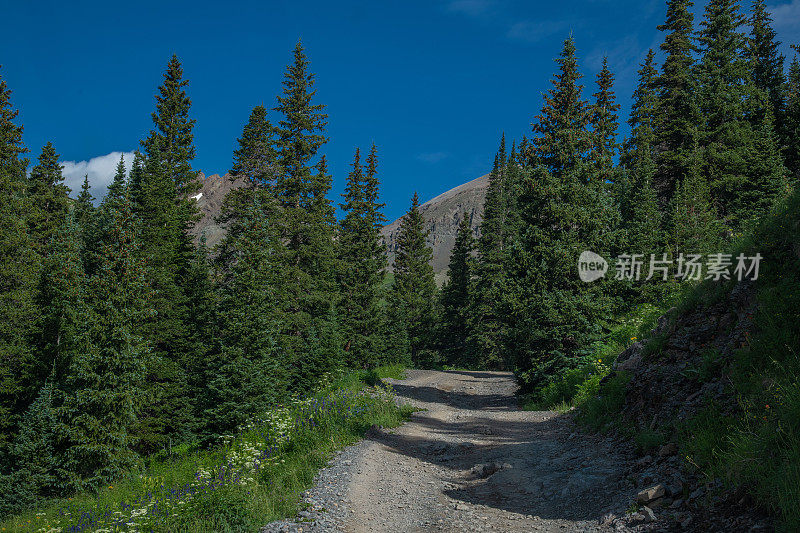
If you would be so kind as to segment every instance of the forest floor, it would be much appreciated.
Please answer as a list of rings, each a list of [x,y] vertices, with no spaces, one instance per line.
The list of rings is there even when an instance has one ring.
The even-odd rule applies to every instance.
[[[261,532],[303,531],[390,532],[431,531],[638,531],[669,530],[671,526],[651,513],[628,513],[640,488],[630,476],[635,460],[634,450],[625,440],[588,434],[580,430],[568,415],[547,411],[524,411],[517,407],[514,376],[504,372],[412,370],[405,380],[383,380],[394,387],[398,401],[420,408],[407,423],[396,429],[371,428],[364,440],[338,454],[317,477],[315,486],[304,494],[304,507],[295,518],[269,524]]]

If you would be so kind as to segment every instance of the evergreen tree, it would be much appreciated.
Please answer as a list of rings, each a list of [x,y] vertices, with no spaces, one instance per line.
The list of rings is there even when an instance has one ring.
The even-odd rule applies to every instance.
[[[589,156],[592,174],[591,179],[600,186],[604,186],[613,179],[614,167],[614,159],[619,148],[616,138],[618,126],[618,112],[620,105],[616,103],[616,99],[613,89],[614,77],[608,67],[607,60],[604,56],[601,70],[597,76],[598,91],[593,95],[595,101],[590,110],[589,120],[592,130],[592,137],[591,150]]]
[[[108,187],[106,195],[103,199],[102,205],[105,210],[118,210],[128,197],[128,193],[127,172],[125,168],[124,155],[121,155],[113,178],[111,183]]]
[[[287,386],[287,369],[280,359],[280,351],[275,341],[277,310],[274,293],[276,284],[280,278],[274,258],[276,244],[272,236],[258,196],[254,196],[246,210],[231,223],[237,227],[226,238],[228,249],[232,251],[232,261],[222,275],[218,318],[220,343],[219,352],[211,351],[202,373],[201,403],[203,425],[200,433],[207,440],[230,434],[242,425],[264,411],[270,405],[282,398]]]
[[[277,164],[277,153],[275,147],[275,140],[276,129],[269,121],[267,117],[267,109],[262,105],[254,107],[244,128],[242,135],[238,140],[239,147],[234,151],[234,161],[230,173],[236,177],[244,177],[253,185],[267,186],[272,185],[278,173]]]
[[[25,194],[27,159],[23,158],[27,151],[22,142],[23,126],[16,123],[18,113],[10,103],[11,91],[4,80],[0,77],[0,353],[3,363],[0,367],[0,468],[5,468],[8,447],[16,432],[21,415],[33,399],[37,386],[31,374],[36,359],[29,343],[37,326],[37,312],[34,300],[38,278],[38,256],[34,253],[26,218],[30,210],[30,203]]]
[[[633,95],[630,115],[628,121],[631,131],[630,138],[625,141],[622,159],[623,165],[631,169],[635,160],[642,157],[646,153],[652,154],[654,149],[655,133],[654,129],[656,119],[655,115],[657,103],[656,85],[658,81],[658,74],[654,63],[655,53],[651,48],[638,71],[638,83]]]
[[[342,296],[341,317],[342,334],[348,365],[354,367],[372,367],[380,362],[382,317],[379,302],[379,290],[383,275],[385,259],[380,252],[380,239],[377,200],[377,155],[373,144],[366,167],[361,167],[360,150],[356,151],[344,196],[344,203],[340,204],[345,214],[340,224],[339,237],[339,257],[341,262],[340,291]]]
[[[703,49],[703,57],[697,69],[700,99],[704,120],[701,132],[703,171],[721,215],[734,230],[741,229],[742,223],[752,217],[752,204],[771,204],[778,184],[768,185],[767,190],[757,185],[766,178],[753,172],[757,171],[748,159],[756,145],[773,155],[772,161],[761,160],[761,172],[766,164],[771,168],[766,175],[775,176],[783,173],[783,167],[776,151],[767,148],[776,142],[772,131],[773,123],[768,94],[757,89],[750,75],[750,64],[745,58],[745,36],[739,31],[744,22],[735,0],[712,0],[707,6],[699,39]],[[765,194],[769,196],[761,201],[755,197]],[[765,117],[765,108],[769,111],[770,118]]]
[[[139,199],[141,195],[144,178],[144,156],[138,149],[134,153],[134,157],[129,175],[128,184],[128,192],[135,213],[138,209]]]
[[[544,104],[532,127],[534,135],[529,165],[542,164],[557,178],[568,175],[584,160],[591,145],[590,135],[587,129],[589,115],[586,102],[582,98],[583,87],[579,82],[582,77],[578,69],[574,39],[570,36],[564,43],[562,51],[557,61],[560,71],[552,81],[553,86],[544,96]]]
[[[766,215],[777,199],[788,195],[790,183],[788,171],[782,162],[779,145],[778,137],[775,131],[771,109],[767,108],[762,120],[755,129],[747,154],[746,168],[750,177],[739,192],[739,201],[742,208],[742,222],[755,221]]]
[[[197,217],[196,201],[189,196],[199,187],[190,163],[195,153],[192,130],[195,121],[188,118],[191,102],[184,89],[187,84],[178,59],[174,55],[168,65],[156,99],[156,110],[152,116],[154,127],[142,143],[146,156],[143,162],[134,160],[130,183],[130,191],[137,218],[141,220],[141,238],[140,257],[146,261],[148,279],[153,290],[152,306],[156,311],[143,326],[143,335],[153,349],[147,361],[147,380],[148,408],[142,411],[138,421],[139,451],[146,453],[167,446],[169,442],[188,438],[189,432],[196,424],[192,417],[193,408],[188,394],[186,370],[189,358],[193,358],[191,336],[188,324],[188,275],[194,254],[194,246],[187,230]]]
[[[752,63],[751,68],[752,81],[756,89],[766,94],[771,108],[775,123],[775,130],[783,134],[785,130],[784,123],[786,80],[784,74],[784,56],[779,52],[780,42],[776,38],[776,34],[772,27],[773,20],[766,6],[765,0],[755,0],[752,7],[752,12],[750,20],[751,31],[747,46],[747,52]],[[763,120],[764,111],[758,115],[758,120]]]
[[[95,198],[91,193],[90,185],[87,174],[84,179],[79,195],[76,200],[75,205],[75,219],[80,228],[87,228],[91,226],[95,212],[94,203]]]
[[[53,240],[49,243],[42,271],[40,286],[37,298],[42,319],[38,345],[39,351],[38,374],[41,381],[53,370],[55,379],[63,375],[64,369],[76,352],[84,347],[82,337],[85,333],[86,307],[85,301],[86,279],[82,261],[81,227],[77,224],[76,215],[73,210],[66,217]]]
[[[98,222],[97,218],[98,210],[94,205],[94,198],[91,192],[88,175],[85,175],[80,194],[75,202],[74,209],[74,218],[79,230],[79,235],[81,255],[85,272],[93,272],[93,265],[97,250],[96,247],[99,239],[98,230]]]
[[[629,187],[622,198],[622,217],[629,235],[628,242],[631,248],[631,253],[640,253],[647,257],[651,254],[656,254],[663,248],[664,240],[661,225],[661,213],[659,207],[657,194],[652,181],[656,171],[653,152],[657,72],[654,65],[654,51],[650,49],[638,73],[639,77],[637,88],[634,93],[630,117],[628,122],[631,128],[631,136],[625,144],[625,152],[622,159],[624,164]]]
[[[448,274],[449,279],[442,288],[441,295],[442,321],[442,334],[440,340],[444,360],[451,364],[457,364],[467,362],[468,353],[467,344],[469,337],[469,319],[471,303],[474,239],[468,214],[464,213],[460,220],[453,250],[450,257]]]
[[[674,223],[671,241],[673,256],[677,258],[681,254],[704,254],[714,252],[721,241],[722,228],[711,199],[710,189],[701,172],[700,151],[696,149],[693,156],[690,171],[681,182],[673,201],[673,217]]]
[[[411,361],[415,366],[426,367],[436,363],[438,356],[432,348],[433,342],[431,335],[433,325],[436,321],[434,300],[437,290],[431,265],[432,253],[426,242],[429,232],[425,228],[425,221],[419,210],[419,197],[415,192],[409,210],[401,220],[394,263],[394,282],[390,295],[389,303],[398,310],[393,313],[404,320],[403,328],[407,333]]]
[[[536,390],[551,379],[557,380],[561,372],[577,364],[584,348],[592,343],[599,333],[604,314],[609,305],[602,281],[590,285],[580,281],[575,271],[580,253],[588,249],[606,257],[610,249],[609,228],[613,228],[616,218],[606,190],[590,186],[580,178],[581,168],[574,171],[577,175],[557,178],[540,165],[525,176],[525,193],[518,199],[522,223],[511,247],[508,264],[511,286],[507,289],[510,314],[506,356],[525,390]]]
[[[135,463],[136,457],[130,448],[136,436],[133,431],[137,410],[141,408],[147,346],[138,333],[149,310],[150,292],[145,281],[145,270],[137,248],[135,223],[129,202],[125,202],[115,214],[113,239],[102,246],[98,273],[89,280],[86,290],[83,320],[78,321],[83,329],[72,352],[64,362],[63,374],[57,378],[60,400],[56,411],[59,424],[59,468],[65,476],[62,483],[65,490],[97,489],[101,484],[118,477]]]
[[[789,67],[787,86],[787,102],[784,123],[784,142],[783,147],[785,164],[788,170],[792,182],[796,184],[800,179],[800,63],[795,55]]]
[[[187,320],[192,357],[187,368],[189,394],[193,401],[195,425],[192,429],[194,434],[203,434],[209,422],[205,418],[205,411],[207,407],[204,403],[208,386],[208,381],[212,375],[211,367],[219,364],[220,342],[219,296],[220,292],[213,273],[210,254],[206,244],[205,235],[201,237],[187,276],[187,291],[188,313]]]
[[[313,378],[313,373],[325,370],[323,361],[303,360],[320,351],[313,346],[317,342],[306,334],[312,330],[321,331],[323,323],[332,315],[332,308],[337,302],[335,279],[336,270],[333,238],[335,225],[334,211],[327,194],[331,186],[331,180],[324,157],[315,165],[313,160],[326,140],[324,133],[327,116],[323,111],[325,106],[311,103],[315,95],[313,74],[309,73],[309,62],[299,42],[294,51],[294,62],[287,68],[283,83],[283,94],[278,97],[278,106],[274,109],[282,114],[277,133],[278,169],[275,191],[281,214],[281,261],[285,268],[285,294],[281,303],[283,309],[281,343],[294,370],[293,384],[299,388]]]
[[[372,227],[371,235],[368,239],[370,252],[370,259],[368,266],[374,277],[376,309],[375,323],[372,327],[378,328],[373,332],[374,348],[383,362],[396,362],[389,359],[387,340],[387,329],[389,325],[385,302],[386,298],[386,292],[384,284],[388,263],[386,246],[381,232],[386,220],[381,210],[386,205],[380,202],[380,186],[377,165],[377,148],[373,142],[365,166],[364,199],[366,203],[366,217]]]
[[[28,217],[28,222],[35,246],[40,254],[44,254],[47,246],[57,233],[66,216],[70,203],[68,195],[70,190],[63,184],[62,167],[58,161],[58,156],[52,143],[48,142],[43,148],[37,165],[32,168],[29,180],[28,193],[32,207]]]
[[[197,190],[200,186],[196,179],[197,173],[191,169],[191,162],[195,156],[195,148],[193,142],[193,128],[196,121],[189,118],[191,102],[184,88],[188,84],[188,80],[183,79],[183,69],[176,55],[173,55],[168,64],[164,76],[164,80],[156,97],[156,110],[151,114],[154,127],[147,139],[141,143],[149,159],[156,158],[166,179],[173,183],[179,197],[183,199]],[[187,210],[192,204],[188,202],[178,202]]]
[[[659,198],[660,205],[665,208],[674,193],[678,181],[687,173],[697,135],[697,127],[700,118],[695,92],[695,82],[692,71],[694,63],[694,55],[697,50],[693,40],[693,15],[690,9],[694,4],[689,0],[668,0],[666,20],[658,29],[668,33],[660,47],[666,56],[657,84],[658,96],[655,115],[657,119],[655,126],[656,173],[653,182]]]
[[[11,455],[16,466],[11,474],[5,477],[3,486],[0,490],[0,516],[23,511],[45,498],[57,495],[57,462],[55,445],[57,437],[57,422],[53,402],[54,390],[52,380],[48,380],[44,385],[21,419],[20,430],[11,447]]]
[[[506,216],[508,212],[508,185],[507,180],[509,173],[516,163],[508,164],[505,157],[505,137],[503,136],[489,179],[480,229],[480,236],[477,242],[477,262],[475,266],[475,284],[469,317],[470,324],[469,329],[470,339],[466,346],[470,352],[466,357],[473,365],[489,368],[502,368],[504,362],[502,342],[504,321],[502,305],[505,271],[505,252],[504,248],[507,237]]]

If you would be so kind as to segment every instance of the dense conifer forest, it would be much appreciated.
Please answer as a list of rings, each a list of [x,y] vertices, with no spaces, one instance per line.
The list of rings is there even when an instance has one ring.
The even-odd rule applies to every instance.
[[[689,0],[669,0],[659,65],[652,49],[640,65],[626,139],[619,143],[620,119],[612,72],[605,61],[593,80],[583,80],[574,38],[565,38],[538,115],[519,119],[532,122],[529,135],[513,141],[502,136],[492,166],[482,222],[476,232],[467,216],[461,219],[445,286],[436,288],[420,199],[415,194],[402,221],[391,276],[381,235],[380,146],[355,150],[338,221],[325,154],[327,117],[305,50],[297,44],[273,107],[256,106],[245,121],[229,172],[247,183],[227,195],[220,218],[227,235],[214,250],[195,243],[189,231],[199,215],[193,196],[198,189],[190,94],[179,58],[171,57],[156,93],[150,133],[141,140],[129,173],[122,159],[106,195],[96,203],[87,178],[79,192],[65,187],[57,147],[49,142],[35,155],[25,145],[11,89],[0,79],[0,428],[0,514],[7,515],[110,484],[154,455],[185,444],[211,450],[272,408],[302,398],[347,369],[373,369],[383,365],[511,370],[529,400],[542,405],[572,400],[586,382],[597,395],[605,367],[593,350],[630,311],[670,300],[697,281],[680,275],[685,256],[696,253],[709,273],[708,257],[727,252],[796,198],[800,166],[800,62],[783,58],[763,0],[745,14],[736,0],[710,0],[700,21],[694,21]],[[618,262],[605,278],[588,284],[578,277],[578,258],[584,250]],[[642,276],[626,275],[622,258],[640,257]],[[658,260],[669,266],[664,276],[651,274]],[[736,255],[721,260],[735,273]]]

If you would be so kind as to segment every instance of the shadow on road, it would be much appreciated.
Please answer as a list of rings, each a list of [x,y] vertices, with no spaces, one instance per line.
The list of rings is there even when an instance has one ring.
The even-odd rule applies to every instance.
[[[415,413],[410,423],[419,426],[411,431],[373,433],[370,438],[393,451],[446,469],[456,487],[443,492],[452,498],[461,501],[549,519],[595,520],[612,506],[619,493],[609,489],[617,486],[623,472],[619,456],[588,434],[571,440],[575,428],[567,416],[549,412],[520,411],[512,394],[470,392],[465,390],[482,372],[447,372],[456,379],[436,386],[396,383],[393,387],[400,398],[426,404],[429,410]],[[493,464],[488,475],[480,470],[483,464]],[[488,376],[497,379],[497,373]]]

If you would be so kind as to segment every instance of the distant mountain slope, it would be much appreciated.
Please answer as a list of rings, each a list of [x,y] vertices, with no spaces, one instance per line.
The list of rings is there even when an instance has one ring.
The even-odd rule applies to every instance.
[[[450,255],[453,248],[459,220],[463,213],[468,213],[472,227],[476,229],[476,233],[482,219],[483,207],[488,185],[488,175],[484,175],[445,192],[421,205],[420,210],[427,222],[427,227],[430,231],[429,243],[433,250],[433,267],[439,284],[445,279]],[[198,241],[200,236],[205,234],[207,245],[211,248],[220,242],[225,232],[224,228],[215,222],[215,217],[219,215],[224,198],[228,192],[241,186],[242,180],[232,181],[230,174],[214,174],[206,176],[201,172],[198,177],[202,185],[196,197],[202,217],[194,227],[192,233]],[[388,249],[390,266],[393,261],[400,221],[399,219],[382,228],[382,233]],[[402,200],[393,198],[393,203]]]
[[[433,250],[433,266],[439,285],[445,279],[449,260],[455,240],[459,220],[463,213],[467,213],[470,218],[471,225],[474,229],[478,228],[482,219],[483,207],[488,185],[488,174],[458,186],[436,197],[421,205],[420,210],[427,223],[427,227],[430,231],[429,242]],[[382,234],[387,245],[390,265],[393,261],[396,245],[397,236],[401,218],[382,228]]]
[[[205,235],[207,246],[211,248],[222,240],[225,232],[224,228],[216,223],[214,218],[219,215],[225,197],[228,192],[239,187],[243,184],[242,180],[232,181],[230,174],[214,174],[206,177],[201,171],[197,179],[202,183],[200,191],[195,195],[202,218],[195,225],[192,231],[197,241],[201,235]]]

